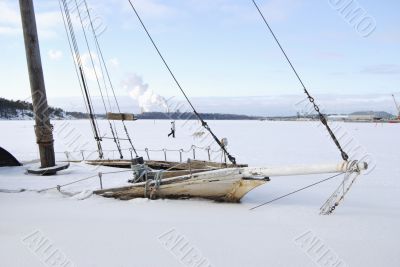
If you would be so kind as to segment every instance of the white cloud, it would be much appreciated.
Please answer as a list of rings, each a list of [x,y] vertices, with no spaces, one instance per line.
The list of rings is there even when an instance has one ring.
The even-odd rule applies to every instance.
[[[140,8],[144,14],[144,15],[154,17],[163,17],[172,15],[175,13],[174,9],[173,9],[167,5],[162,4],[155,2],[157,1],[142,0],[138,0],[136,1],[138,8]]]
[[[327,60],[337,60],[342,59],[346,56],[344,54],[336,52],[330,51],[317,51],[315,54],[316,57],[320,59]]]
[[[54,60],[58,60],[62,58],[63,56],[63,55],[62,51],[58,50],[54,50],[52,49],[48,51],[48,55],[50,59]]]
[[[53,11],[55,12],[45,12],[37,13],[36,18],[39,37],[50,38],[56,37],[62,24],[62,18],[60,12]]]
[[[20,28],[9,26],[0,26],[0,35],[16,35],[21,33],[22,32]]]
[[[150,18],[161,18],[170,17],[177,14],[177,10],[171,7],[171,5],[162,4],[155,0],[136,0],[131,2],[133,3],[139,14],[145,17]],[[127,12],[131,13],[132,9],[130,5],[127,1],[123,1],[122,4],[120,0],[115,3],[121,4],[124,11]]]
[[[109,61],[109,63],[112,67],[117,68],[119,67],[120,63],[118,59],[116,58],[111,58]]]
[[[7,2],[8,1],[1,1],[0,4],[0,23],[3,24],[9,24],[13,25],[21,23],[20,22],[20,15],[17,8],[18,8],[18,5],[14,5],[12,8]]]
[[[394,64],[382,64],[378,65],[374,65],[365,67],[361,72],[361,73],[368,74],[377,74],[392,75],[396,75],[400,74],[400,65]]]
[[[223,0],[191,0],[187,2],[187,8],[193,9],[197,11],[208,12],[212,12],[218,10],[231,16],[240,21],[249,21],[260,20],[256,15],[255,17],[257,11],[251,2],[251,1],[246,2],[241,1]],[[302,0],[270,0],[264,1],[258,0],[256,2],[265,15],[268,21],[283,20],[287,19],[301,4]],[[222,19],[226,19],[226,17]]]
[[[2,0],[0,3],[0,35],[18,35],[22,33],[22,28],[20,15],[19,8],[18,4],[14,3],[17,1],[12,1]],[[57,11],[38,11],[36,8],[36,18],[38,33],[39,37],[50,38],[57,36],[58,28],[61,26],[62,20],[60,13]]]
[[[88,80],[95,81],[98,79],[96,78],[101,79],[103,77],[101,73],[100,65],[100,61],[98,55],[95,53],[91,52],[89,55],[89,53],[85,53],[81,55],[82,66]],[[93,59],[93,64],[92,62]],[[94,64],[94,69],[93,67]]]
[[[301,0],[269,0],[264,4],[260,7],[268,20],[279,21],[286,20],[301,4]]]
[[[0,35],[13,35],[20,34],[22,31],[20,26],[21,22],[20,15],[17,11],[18,5],[14,5],[12,8],[6,1],[2,1],[1,3],[0,1]]]

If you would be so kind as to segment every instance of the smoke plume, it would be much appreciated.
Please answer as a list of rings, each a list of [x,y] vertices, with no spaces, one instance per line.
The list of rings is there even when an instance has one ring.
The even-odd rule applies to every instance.
[[[123,88],[128,91],[129,95],[138,102],[139,106],[143,112],[160,111],[167,112],[168,110],[166,99],[153,91],[153,90],[149,89],[149,85],[144,83],[142,77],[135,74],[130,74],[123,82]]]

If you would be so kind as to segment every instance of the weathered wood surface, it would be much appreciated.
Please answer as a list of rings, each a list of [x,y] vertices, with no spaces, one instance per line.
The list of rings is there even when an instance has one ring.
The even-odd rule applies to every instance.
[[[247,164],[240,164],[235,166],[231,164],[227,164],[207,161],[192,160],[190,163],[184,162],[183,163],[170,161],[164,161],[146,160],[144,163],[153,169],[160,169],[167,170],[165,169],[176,170],[186,170],[193,169],[191,170],[200,169],[211,169],[209,170],[216,169],[224,168],[241,167],[247,167]],[[86,163],[92,165],[98,165],[112,167],[127,168],[131,168],[131,160],[87,160]]]
[[[65,169],[69,168],[70,164],[71,163],[62,163],[64,164],[59,164],[52,167],[44,168],[38,168],[32,167],[28,169],[27,170],[28,173],[33,174],[45,176],[52,175],[56,174],[58,171],[66,170]]]
[[[221,169],[219,170],[209,171],[197,173],[192,175],[185,175],[163,179],[161,181],[160,185],[164,185],[173,183],[177,183],[185,181],[189,179],[212,179],[224,176],[231,175],[236,175],[240,174],[239,170],[237,169]],[[95,192],[100,193],[108,191],[114,192],[122,190],[127,190],[138,187],[144,186],[147,182],[139,182],[141,183],[136,183],[132,185],[115,188],[106,189],[104,190],[99,190]]]
[[[169,198],[173,199],[180,198],[202,198],[220,201],[231,202],[239,202],[241,198],[251,190],[269,181],[269,178],[249,178],[243,179],[239,169],[224,169],[220,170],[199,173],[191,175],[186,175],[172,178],[162,179],[159,188],[155,187],[154,183],[148,184],[147,191],[145,182],[135,184],[131,186],[101,190],[96,191],[93,193],[106,197],[126,200],[134,198],[147,197],[152,199],[159,198]]]
[[[19,0],[24,40],[29,77],[32,99],[33,111],[35,115],[35,130],[36,138],[39,148],[41,167],[44,168],[55,166],[55,157],[53,141],[52,126],[50,123],[48,107],[41,58],[36,23],[34,8],[32,0]]]
[[[266,183],[271,176],[286,176],[315,174],[332,173],[359,172],[368,169],[367,163],[354,161],[356,162],[343,162],[336,164],[292,165],[294,166],[278,166],[266,168],[244,167],[246,168],[227,168],[196,173],[191,175],[184,175],[165,179],[161,179],[159,187],[155,186],[154,181],[137,183],[130,186],[95,191],[94,193],[106,197],[110,197],[124,200],[141,197],[158,198],[185,198],[190,197],[211,199],[220,201],[239,202],[242,197],[251,190],[258,186]]]
[[[209,171],[209,169],[194,169],[192,170],[182,170],[164,171],[163,174],[163,178],[170,178],[174,177],[187,175],[202,172]]]
[[[108,112],[106,115],[108,120],[119,120],[130,121],[137,120],[134,114],[126,113],[114,113]]]

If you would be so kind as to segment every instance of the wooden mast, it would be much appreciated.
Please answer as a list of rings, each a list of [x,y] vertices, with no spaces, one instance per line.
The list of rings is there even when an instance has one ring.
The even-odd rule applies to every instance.
[[[24,39],[27,62],[32,98],[33,109],[35,116],[35,132],[40,154],[41,169],[55,166],[55,157],[52,130],[52,126],[50,123],[46,93],[42,67],[36,23],[34,8],[32,0],[19,0]]]

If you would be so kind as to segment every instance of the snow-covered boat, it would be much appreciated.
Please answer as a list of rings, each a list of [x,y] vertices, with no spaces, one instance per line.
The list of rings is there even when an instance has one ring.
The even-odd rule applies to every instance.
[[[141,197],[156,198],[178,198],[197,197],[211,199],[220,201],[239,202],[244,195],[253,189],[269,181],[270,177],[276,176],[333,173],[346,173],[342,188],[345,189],[345,180],[350,182],[346,190],[353,184],[355,178],[350,179],[351,175],[367,168],[367,164],[350,161],[348,154],[344,151],[334,133],[328,124],[325,115],[321,113],[319,106],[315,103],[315,99],[311,96],[274,34],[275,39],[302,86],[309,101],[313,106],[321,122],[326,128],[330,136],[340,152],[344,163],[329,165],[288,166],[273,168],[252,168],[238,166],[235,158],[227,149],[227,142],[217,137],[208,124],[196,109],[192,103],[161,53],[131,1],[130,3],[132,8],[140,23],[160,58],[195,115],[207,133],[219,147],[226,163],[228,159],[232,166],[204,167],[193,169],[190,165],[182,170],[174,170],[173,165],[168,168],[152,168],[145,164],[142,157],[138,155],[123,120],[122,123],[132,150],[137,158],[131,158],[132,164],[128,161],[122,162],[113,161],[111,164],[131,165],[133,172],[132,184],[134,185],[97,191],[95,193],[99,195],[121,199],[129,199]],[[93,112],[89,110],[91,121],[93,127],[95,139],[98,145],[99,160],[96,164],[105,165],[111,163],[104,160],[101,144],[102,139],[96,130],[96,120]],[[113,125],[109,122],[113,140],[117,147],[121,159],[123,159],[118,134],[114,134]],[[343,198],[344,194],[338,198],[336,191],[330,199],[328,209],[335,207]],[[101,53],[93,27],[92,29],[97,47]],[[69,35],[74,40],[74,31],[69,28]],[[82,67],[78,61],[76,67],[82,73]],[[90,108],[91,99],[86,94],[87,103]],[[77,48],[72,57],[80,56]],[[85,82],[82,78],[82,87],[87,90]],[[68,7],[64,5],[64,12],[68,14]],[[259,8],[254,2],[260,14],[264,18]],[[273,33],[265,19],[264,20],[272,34]],[[104,107],[107,113],[107,108],[103,99]],[[138,158],[141,162],[134,163]],[[105,62],[103,61],[105,69],[107,69]],[[119,101],[115,98],[117,105]]]
[[[125,121],[135,119],[133,115],[121,111],[93,25],[89,10],[85,3],[86,12],[89,21],[95,47],[99,55],[100,70],[102,75],[97,75],[94,57],[91,52],[90,46],[86,36],[86,32],[79,8],[78,12],[86,46],[89,54],[109,126],[111,131],[111,136],[102,135],[93,108],[93,104],[81,56],[78,47],[77,40],[71,18],[69,5],[65,1],[59,4],[76,72],[90,121],[100,160],[87,163],[91,164],[115,167],[132,167],[133,180],[129,180],[134,185],[98,190],[93,193],[106,197],[111,197],[121,199],[129,199],[141,197],[153,198],[187,198],[196,197],[231,202],[239,202],[244,195],[253,189],[270,181],[270,177],[330,173],[345,174],[343,181],[321,208],[321,214],[330,214],[344,198],[360,172],[369,168],[365,162],[351,161],[348,154],[344,150],[334,132],[330,127],[326,118],[304,84],[286,53],[282,47],[255,1],[254,4],[300,83],[310,103],[338,149],[343,160],[341,164],[325,165],[289,166],[270,168],[253,168],[238,165],[234,156],[228,152],[226,138],[219,139],[199,112],[195,108],[161,53],[131,1],[131,6],[140,23],[163,63],[207,134],[219,147],[222,155],[225,160],[225,165],[220,164],[216,166],[211,162],[201,162],[196,169],[189,160],[187,166],[182,166],[186,163],[162,162],[153,162],[157,167],[143,161],[143,157],[138,154],[126,126]],[[21,2],[21,15],[24,33],[25,45],[30,78],[33,103],[36,119],[35,130],[39,146],[42,172],[44,167],[55,168],[55,156],[53,144],[52,128],[46,111],[47,103],[40,57],[36,26],[34,10],[32,1]],[[121,160],[105,160],[102,144],[103,139],[113,139]],[[130,145],[131,160],[123,160],[124,156],[122,152],[121,141],[128,141]],[[119,120],[127,138],[120,138],[114,120]],[[114,113],[108,89],[111,89],[118,112]],[[44,95],[44,105],[42,106],[36,93]],[[175,125],[173,121],[172,133],[175,137]],[[102,173],[98,173],[102,189]],[[338,175],[320,181],[314,184],[321,183]],[[56,170],[51,168],[51,174],[55,174]],[[106,74],[106,80],[103,71],[103,67]],[[395,99],[396,107],[400,110]],[[103,85],[99,77],[103,78]],[[231,164],[227,165],[227,158]]]
[[[106,197],[110,197],[125,200],[136,198],[149,198],[153,199],[160,198],[168,198],[172,199],[187,198],[204,198],[218,201],[235,202],[239,202],[242,197],[247,193],[258,186],[262,185],[269,181],[269,178],[264,176],[247,176],[241,169],[236,168],[232,169],[223,169],[219,170],[202,172],[198,173],[174,177],[173,178],[149,180],[146,182],[137,183],[131,186],[96,191],[93,193]]]
[[[123,200],[127,200],[135,198],[149,198],[153,199],[162,198],[170,198],[174,199],[181,198],[202,198],[227,202],[240,202],[241,198],[253,189],[270,181],[269,177],[329,173],[341,173],[364,170],[368,167],[366,163],[350,162],[345,162],[338,164],[314,165],[300,166],[286,166],[266,168],[242,167],[244,168],[229,168],[186,175],[163,179],[160,171],[156,173],[155,178],[129,186],[100,190],[93,192],[104,197],[116,198]]]

